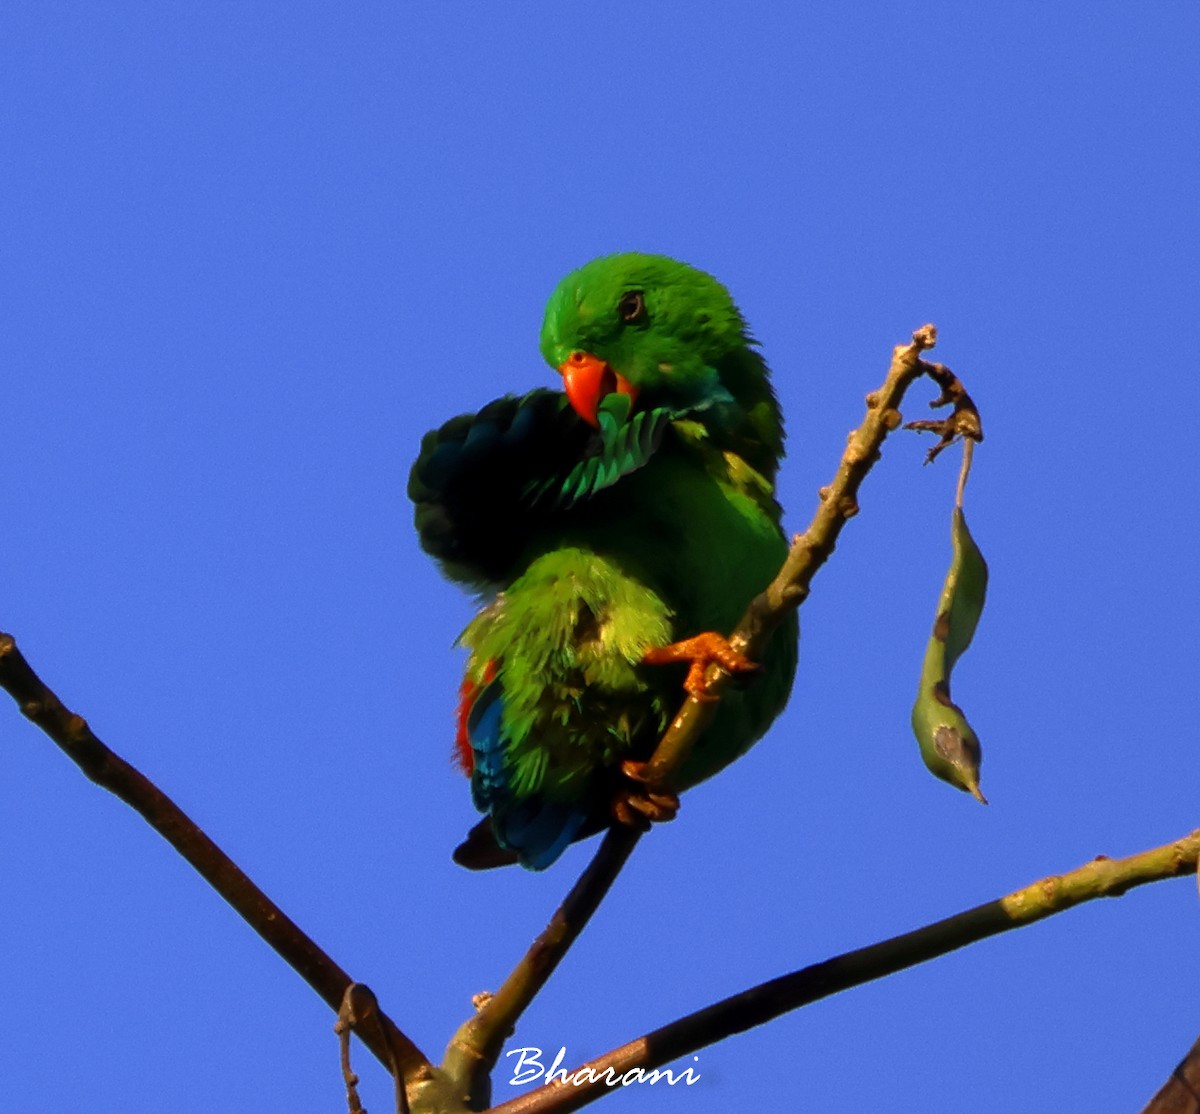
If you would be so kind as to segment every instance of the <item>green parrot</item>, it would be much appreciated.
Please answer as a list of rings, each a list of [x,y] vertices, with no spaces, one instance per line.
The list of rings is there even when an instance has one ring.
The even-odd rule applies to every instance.
[[[425,436],[408,484],[421,544],[448,577],[483,595],[484,605],[459,638],[469,653],[458,713],[457,757],[470,778],[473,802],[486,816],[454,854],[456,862],[476,870],[516,861],[535,871],[551,865],[571,842],[618,822],[639,825],[672,818],[679,802],[673,794],[650,791],[638,776],[687,691],[704,700],[704,673],[713,661],[732,673],[759,674],[727,692],[679,775],[679,791],[706,779],[740,756],[762,735],[787,702],[797,662],[798,627],[794,614],[775,633],[760,666],[735,653],[723,636],[779,569],[788,550],[773,485],[783,450],[782,420],[765,366],[728,291],[709,274],[664,256],[627,253],[598,258],[563,278],[549,300],[539,342],[543,356],[563,377],[564,392],[542,389],[493,401],[475,414],[458,416]]]

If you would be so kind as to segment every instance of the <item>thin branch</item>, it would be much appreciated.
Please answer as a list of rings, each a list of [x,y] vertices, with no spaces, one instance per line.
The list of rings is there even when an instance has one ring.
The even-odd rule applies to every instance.
[[[898,408],[908,387],[923,374],[931,374],[943,388],[942,402],[956,402],[960,394],[951,394],[950,383],[957,384],[962,397],[970,400],[952,373],[938,365],[924,363],[919,356],[936,343],[936,327],[927,324],[914,333],[911,344],[896,347],[884,385],[867,397],[867,413],[861,426],[851,433],[833,482],[820,492],[820,504],[809,528],[795,538],[785,564],[772,584],[752,601],[730,640],[735,649],[753,658],[761,655],[776,625],[808,596],[811,579],[832,553],[841,528],[857,511],[857,492],[879,455],[885,437],[902,423]],[[491,1072],[518,1019],[577,938],[636,844],[640,834],[615,827],[550,923],[498,991],[456,1033],[447,1050],[442,1070],[461,1084],[475,1106],[486,1104]],[[673,778],[714,713],[714,703],[688,697],[646,767],[650,785],[669,789]],[[720,694],[730,677],[714,665],[708,677],[710,693]]]
[[[357,1020],[357,1016],[354,1004],[354,992],[360,984],[352,984],[346,989],[334,1028],[339,1041],[339,1055],[340,1065],[347,1096],[347,1105],[349,1114],[366,1114],[358,1093],[359,1078],[352,1068],[351,1055],[351,1035]]]
[[[625,826],[610,827],[594,857],[543,931],[498,990],[481,1004],[476,1014],[461,1026],[448,1046],[441,1069],[452,1079],[460,1081],[472,1109],[479,1109],[490,1103],[490,1074],[515,1023],[553,973],[610,888],[643,833]]]
[[[69,711],[32,669],[9,634],[0,634],[0,686],[13,697],[23,714],[44,731],[90,779],[131,806],[234,908],[265,942],[299,974],[335,1012],[353,980],[273,902],[252,881],[165,793],[98,739],[83,718]],[[410,1085],[431,1078],[433,1070],[425,1055],[383,1012],[379,1013],[380,1028],[359,1034],[377,1058],[390,1069],[395,1061]]]
[[[1134,887],[1196,872],[1200,851],[1199,829],[1181,840],[1122,859],[1099,858],[1063,875],[1047,877],[1009,895],[922,928],[771,980],[686,1016],[566,1073],[566,1083],[561,1079],[494,1108],[489,1114],[568,1114],[604,1096],[627,1075],[630,1083],[646,1078],[650,1072],[720,1040],[762,1024],[799,1007],[940,956],[999,933],[1022,927],[1096,898],[1120,896]]]
[[[1140,1114],[1198,1114],[1200,1110],[1200,1039],[1198,1039],[1184,1058],[1176,1067],[1168,1081],[1152,1098]]]
[[[377,1030],[377,1037],[387,1045],[391,1045],[388,1033],[383,1029],[378,999],[365,984],[353,983],[346,988],[334,1029],[339,1038],[341,1068],[346,1087],[349,1114],[365,1114],[357,1092],[358,1077],[352,1070],[350,1054],[350,1034],[357,1031],[361,1038],[364,1027]],[[389,1069],[393,1077],[395,1114],[410,1114],[403,1074],[400,1070],[394,1049],[389,1046]]]

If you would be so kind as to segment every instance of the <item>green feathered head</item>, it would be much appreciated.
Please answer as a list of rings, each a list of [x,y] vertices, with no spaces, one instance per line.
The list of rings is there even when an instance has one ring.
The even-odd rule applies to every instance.
[[[646,405],[684,406],[732,400],[731,385],[722,382],[720,367],[750,343],[742,316],[723,285],[706,273],[665,256],[625,253],[598,258],[563,278],[549,300],[541,333],[541,349],[548,362],[563,374],[568,397],[583,418],[595,425],[596,406],[605,395],[616,391],[644,401]]]

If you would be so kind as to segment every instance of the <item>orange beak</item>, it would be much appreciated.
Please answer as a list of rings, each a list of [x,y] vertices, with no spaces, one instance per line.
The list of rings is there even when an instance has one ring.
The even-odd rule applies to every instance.
[[[598,428],[598,407],[605,396],[615,392],[629,396],[631,401],[636,399],[638,389],[622,376],[612,370],[608,364],[590,353],[575,350],[558,368],[563,377],[565,391],[572,407],[584,421]]]

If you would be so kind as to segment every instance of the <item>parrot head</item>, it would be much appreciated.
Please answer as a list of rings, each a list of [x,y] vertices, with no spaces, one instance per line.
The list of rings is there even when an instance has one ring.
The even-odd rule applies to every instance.
[[[613,393],[629,396],[631,406],[693,407],[735,401],[719,370],[731,355],[744,351],[749,343],[743,318],[726,289],[710,275],[666,256],[625,253],[598,258],[566,276],[557,286],[548,303],[539,341],[546,360],[563,375],[565,391],[573,408],[589,425],[598,426],[597,411],[604,397]]]

